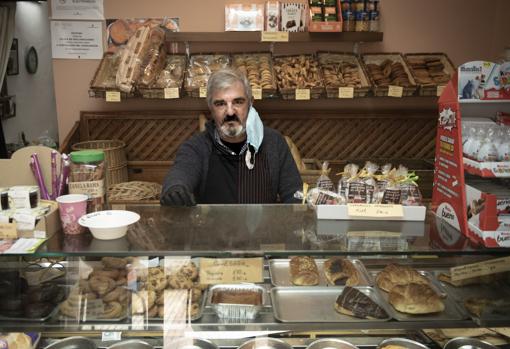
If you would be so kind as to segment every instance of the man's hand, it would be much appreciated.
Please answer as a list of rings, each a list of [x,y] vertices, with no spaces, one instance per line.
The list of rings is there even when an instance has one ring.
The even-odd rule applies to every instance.
[[[171,186],[161,199],[160,201],[162,205],[173,206],[195,206],[196,204],[195,199],[193,193],[189,192],[185,186],[181,185],[175,185]]]

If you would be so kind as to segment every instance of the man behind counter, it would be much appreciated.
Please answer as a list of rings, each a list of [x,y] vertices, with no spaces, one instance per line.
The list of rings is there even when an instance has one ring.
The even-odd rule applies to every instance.
[[[264,126],[257,112],[252,106],[252,97],[251,88],[245,75],[233,69],[225,69],[213,73],[209,79],[207,89],[207,102],[213,119],[206,123],[206,130],[192,137],[181,145],[176,155],[175,162],[165,179],[161,196],[162,205],[185,206],[192,206],[196,204],[233,204],[274,203],[278,202],[289,203],[300,202],[293,197],[294,193],[302,188],[302,181],[285,139],[275,130]]]

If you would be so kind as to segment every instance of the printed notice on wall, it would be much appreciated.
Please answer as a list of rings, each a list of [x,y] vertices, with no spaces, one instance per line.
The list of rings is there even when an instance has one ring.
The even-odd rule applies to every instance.
[[[102,22],[90,21],[51,21],[52,48],[52,58],[61,59],[101,59],[103,54],[102,26]]]
[[[52,19],[69,19],[92,20],[100,20],[104,19],[104,11],[103,0],[51,0]]]

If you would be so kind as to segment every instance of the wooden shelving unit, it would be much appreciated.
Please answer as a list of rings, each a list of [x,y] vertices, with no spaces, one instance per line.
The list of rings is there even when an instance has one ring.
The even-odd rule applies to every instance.
[[[166,40],[170,42],[256,42],[261,42],[261,32],[166,32]],[[289,42],[376,42],[383,40],[383,32],[348,32],[328,33],[306,32],[300,32],[298,33],[289,33]]]

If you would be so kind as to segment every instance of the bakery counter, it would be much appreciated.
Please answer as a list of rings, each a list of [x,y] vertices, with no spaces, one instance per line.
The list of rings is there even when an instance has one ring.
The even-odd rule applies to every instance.
[[[141,220],[130,227],[127,236],[116,240],[99,240],[92,237],[90,233],[74,236],[56,234],[34,254],[39,257],[72,256],[101,256],[105,255],[120,256],[202,256],[217,257],[240,256],[285,256],[291,253],[295,254],[386,255],[429,255],[507,254],[505,249],[488,249],[474,245],[459,232],[443,221],[430,214],[425,222],[318,220],[313,209],[303,205],[200,205],[189,208],[177,208],[145,205],[127,205],[125,209],[140,213]]]

